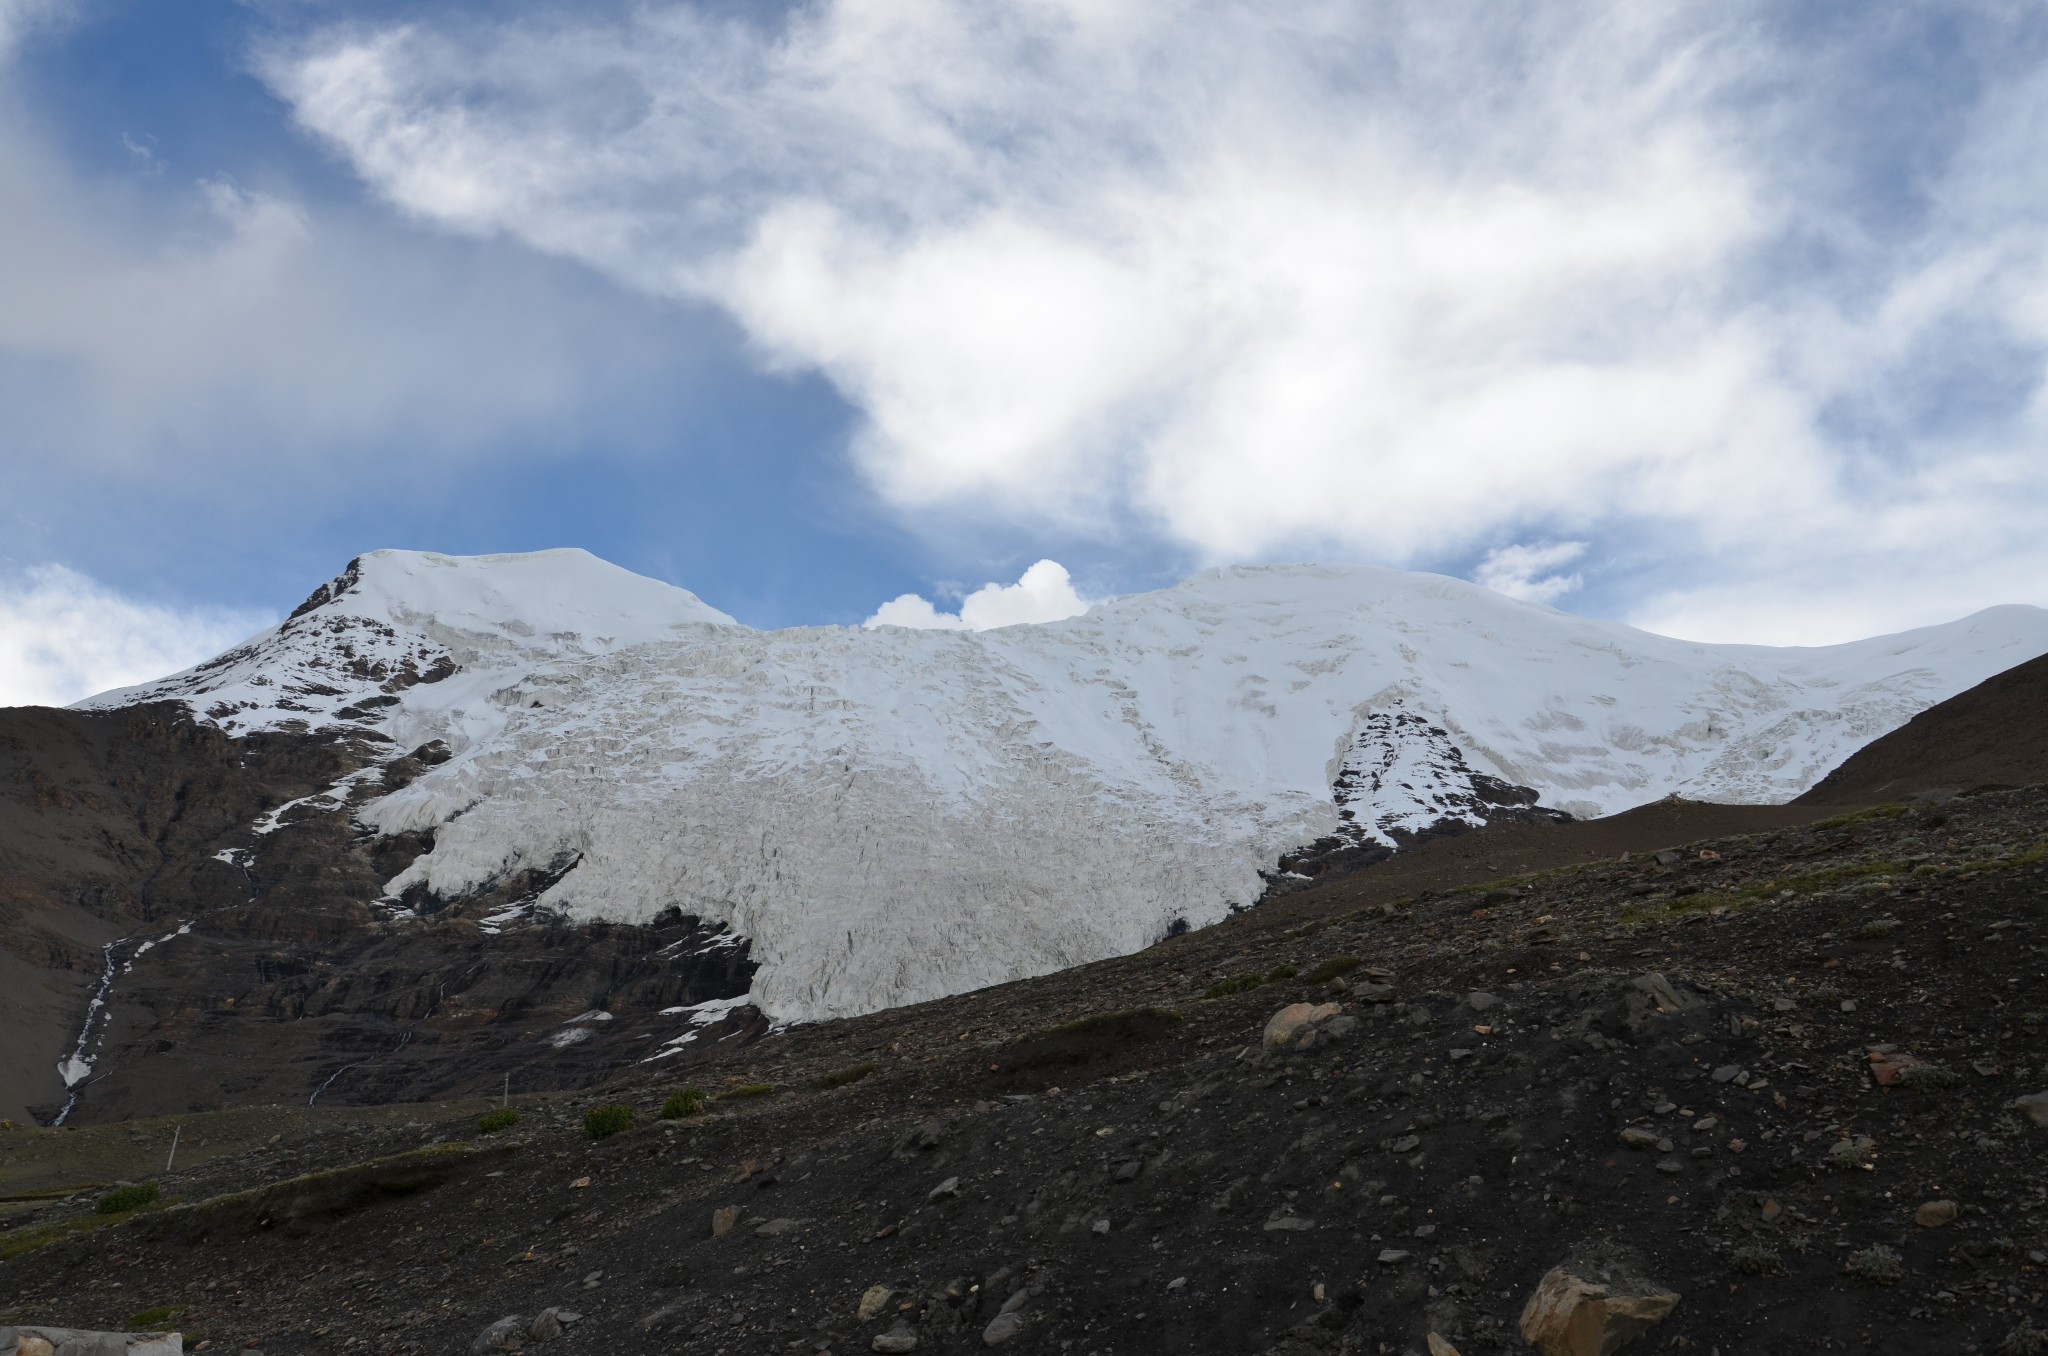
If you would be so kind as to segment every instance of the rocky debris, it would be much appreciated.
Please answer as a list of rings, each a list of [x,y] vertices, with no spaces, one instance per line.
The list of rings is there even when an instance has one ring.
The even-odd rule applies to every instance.
[[[875,1336],[870,1343],[871,1350],[878,1353],[896,1354],[913,1352],[918,1348],[919,1340],[917,1331],[907,1323],[899,1321],[886,1331]]]
[[[184,1349],[182,1335],[176,1332],[118,1332],[28,1325],[12,1326],[0,1325],[0,1352],[10,1356],[182,1356]]]
[[[1546,1356],[1609,1356],[1665,1320],[1677,1305],[1681,1296],[1654,1284],[1611,1271],[1603,1271],[1596,1281],[1560,1265],[1545,1274],[1525,1304],[1518,1323],[1522,1338]]]

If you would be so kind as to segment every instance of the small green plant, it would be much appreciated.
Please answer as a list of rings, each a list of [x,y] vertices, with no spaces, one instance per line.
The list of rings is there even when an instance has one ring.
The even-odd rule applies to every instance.
[[[518,1109],[506,1107],[488,1111],[481,1116],[478,1123],[479,1132],[486,1135],[510,1128],[519,1123],[522,1114]]]
[[[1264,978],[1256,974],[1251,974],[1221,980],[1209,986],[1202,997],[1211,999],[1254,990],[1262,986],[1265,982]]]
[[[878,1066],[872,1062],[864,1062],[847,1068],[827,1073],[816,1080],[818,1086],[826,1090],[847,1086],[860,1081],[874,1072]]]
[[[703,1113],[708,1096],[702,1089],[688,1088],[671,1093],[662,1105],[659,1115],[661,1119],[672,1120],[694,1116]]]
[[[2039,1034],[2048,1024],[2048,1017],[2039,1012],[2027,1012],[2020,1017],[2020,1024],[2023,1029],[2030,1034]]]
[[[1920,1063],[1900,1071],[1895,1082],[1901,1087],[1913,1092],[1929,1092],[1949,1087],[1959,1082],[1959,1075],[1944,1067],[1931,1063]]]
[[[1898,919],[1886,916],[1865,922],[1858,930],[1859,936],[1866,939],[1880,939],[1891,936],[1901,926]]]
[[[129,1317],[126,1322],[127,1327],[134,1330],[147,1330],[156,1329],[175,1321],[185,1310],[185,1305],[167,1304],[144,1310]]]
[[[2048,1332],[2034,1327],[2030,1321],[2025,1320],[2008,1332],[1996,1349],[1998,1356],[2048,1356]]]
[[[755,1083],[735,1086],[725,1091],[721,1096],[721,1100],[744,1100],[768,1095],[775,1090],[773,1085],[765,1083]]]
[[[1362,963],[1357,956],[1341,955],[1324,960],[1312,968],[1303,976],[1304,982],[1311,985],[1327,983],[1349,973]]]
[[[1752,1276],[1772,1275],[1784,1271],[1783,1263],[1778,1250],[1774,1247],[1761,1244],[1750,1244],[1735,1250],[1730,1257],[1731,1266],[1739,1273]]]
[[[1903,1281],[1905,1273],[1902,1259],[1896,1251],[1880,1244],[1851,1254],[1844,1267],[1847,1274],[1868,1284],[1888,1286],[1896,1285]]]
[[[96,1213],[104,1215],[123,1214],[156,1202],[161,1198],[161,1189],[156,1183],[151,1182],[117,1188],[99,1198],[95,1208]]]
[[[1807,989],[1799,995],[1800,1002],[1809,1006],[1820,1007],[1834,1006],[1839,1003],[1842,997],[1840,990],[1830,985],[1819,985]]]
[[[621,1104],[609,1104],[591,1108],[584,1116],[584,1127],[587,1134],[592,1140],[600,1140],[628,1130],[633,1123],[634,1113],[630,1106]]]
[[[1283,962],[1271,970],[1266,977],[1268,982],[1278,982],[1296,977],[1299,972],[1294,966]]]

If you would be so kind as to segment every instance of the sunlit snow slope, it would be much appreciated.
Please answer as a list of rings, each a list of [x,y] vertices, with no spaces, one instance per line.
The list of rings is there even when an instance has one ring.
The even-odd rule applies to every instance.
[[[385,551],[363,556],[289,621],[195,671],[91,700],[93,706],[176,697],[229,730],[351,726],[388,735],[396,752],[445,739],[454,757],[357,814],[380,832],[433,828],[434,848],[388,888],[455,898],[525,868],[576,863],[537,903],[575,918],[646,919],[672,905],[747,935],[760,966],[753,999],[777,1019],[812,1019],[914,1001],[1135,949],[1158,939],[1176,918],[1202,925],[1255,898],[1279,853],[1338,828],[1337,777],[1358,832],[1382,839],[1435,822],[1474,772],[1538,790],[1545,805],[1592,816],[1678,792],[1705,800],[1780,801],[1802,792],[1854,749],[1988,675],[2048,650],[2048,611],[2010,606],[1923,631],[1815,650],[1690,644],[1513,600],[1457,580],[1368,567],[1282,566],[1209,571],[1170,589],[1109,602],[1074,620],[981,632],[743,628],[688,594],[572,551],[471,558]]]

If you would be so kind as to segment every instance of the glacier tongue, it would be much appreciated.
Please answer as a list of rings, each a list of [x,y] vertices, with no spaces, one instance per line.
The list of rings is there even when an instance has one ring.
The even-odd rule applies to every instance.
[[[460,898],[514,872],[575,860],[536,903],[567,918],[645,921],[672,906],[748,937],[759,965],[753,999],[776,1020],[807,1020],[924,999],[1136,949],[1180,919],[1200,926],[1253,899],[1282,851],[1341,831],[1390,842],[1532,787],[1545,805],[1580,815],[1607,813],[1675,792],[1703,799],[1783,801],[1922,708],[2048,649],[2048,611],[2014,606],[1902,635],[1819,649],[1710,646],[1673,640],[1505,598],[1457,580],[1369,567],[1279,566],[1218,570],[1060,622],[976,633],[821,628],[755,632],[678,590],[571,551],[469,559],[382,551],[361,558],[287,622],[204,666],[88,705],[176,698],[233,732],[296,727],[353,731],[401,751],[441,739],[452,758],[355,813],[375,831],[433,830],[435,843],[389,889]]]

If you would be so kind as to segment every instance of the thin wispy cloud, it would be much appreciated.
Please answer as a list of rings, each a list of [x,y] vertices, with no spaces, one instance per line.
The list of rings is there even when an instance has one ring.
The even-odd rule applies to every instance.
[[[740,322],[765,364],[825,374],[862,414],[852,455],[903,513],[986,515],[1073,532],[1136,522],[1212,559],[1324,551],[1427,564],[1545,534],[1590,542],[1587,566],[1653,536],[1672,586],[1654,606],[1668,620],[1712,611],[1692,590],[1707,577],[1763,606],[1788,567],[1852,595],[1870,564],[1900,555],[1938,571],[1978,552],[2026,561],[2048,490],[2039,441],[2048,314],[2048,234],[2023,143],[2048,93],[2041,63],[2013,58],[2026,14],[1993,4],[1955,11],[1980,83],[1951,110],[1942,143],[1899,148],[1886,203],[1825,157],[1856,134],[1841,110],[1878,57],[1858,34],[1795,32],[1767,5],[1573,4],[1463,11],[1430,4],[1014,3],[976,7],[843,0],[798,8],[774,28],[665,4],[588,15],[331,30],[274,53],[264,69],[297,117],[401,211],[444,228],[521,239],[653,294],[718,303]],[[1958,345],[2002,376],[1955,417],[1971,368]]]

